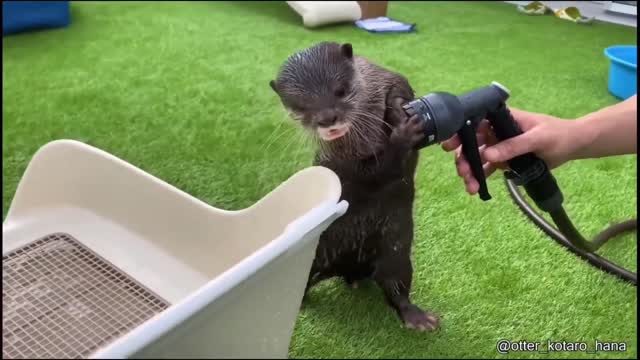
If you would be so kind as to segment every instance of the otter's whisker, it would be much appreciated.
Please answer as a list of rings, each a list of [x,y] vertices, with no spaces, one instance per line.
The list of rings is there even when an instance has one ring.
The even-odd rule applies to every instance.
[[[285,139],[296,131],[295,127],[289,127],[285,129],[273,139],[272,139],[270,143],[265,149],[265,151],[274,144],[278,142],[280,140],[284,138],[286,138]]]
[[[280,138],[286,133],[291,131],[291,128],[285,129],[285,131],[279,131],[282,126],[283,126],[285,122],[281,122],[274,130],[263,145],[260,150],[260,151],[264,151],[268,150],[271,145],[272,145]],[[277,133],[277,136],[272,136]]]

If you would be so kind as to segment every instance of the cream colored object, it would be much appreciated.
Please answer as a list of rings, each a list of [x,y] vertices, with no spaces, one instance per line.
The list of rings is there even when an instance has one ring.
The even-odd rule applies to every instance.
[[[330,24],[344,22],[354,22],[362,17],[361,9],[357,1],[287,1],[287,4],[302,17],[304,26],[310,28]]]
[[[241,358],[285,358],[319,235],[348,208],[346,202],[340,200],[341,188],[339,180],[333,172],[323,167],[311,167],[298,172],[251,207],[237,211],[226,211],[212,207],[129,164],[103,151],[76,141],[60,140],[45,145],[34,155],[21,180],[3,225],[3,255],[36,239],[54,233],[66,233],[170,304],[165,310],[87,356],[94,358],[154,357],[167,358]]]

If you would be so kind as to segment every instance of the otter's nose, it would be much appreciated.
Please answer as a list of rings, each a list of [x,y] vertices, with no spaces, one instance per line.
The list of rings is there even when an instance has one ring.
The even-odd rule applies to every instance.
[[[337,114],[335,111],[331,110],[324,110],[326,111],[322,111],[316,115],[316,122],[317,126],[322,127],[329,127],[335,124],[337,120]]]

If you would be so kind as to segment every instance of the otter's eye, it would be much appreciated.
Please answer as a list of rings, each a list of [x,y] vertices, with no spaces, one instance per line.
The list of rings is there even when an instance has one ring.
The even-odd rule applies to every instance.
[[[346,94],[346,92],[344,88],[338,88],[334,93],[336,97],[343,98]]]

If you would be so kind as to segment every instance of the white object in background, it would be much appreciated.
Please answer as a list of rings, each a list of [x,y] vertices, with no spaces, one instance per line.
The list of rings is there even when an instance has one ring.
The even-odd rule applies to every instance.
[[[387,17],[378,17],[369,19],[356,21],[356,26],[370,32],[408,32],[413,30],[415,26],[414,24],[407,24],[400,22],[392,20]]]
[[[3,295],[3,355],[13,347],[17,356],[29,351],[58,354],[43,357],[65,358],[60,349],[86,350],[82,357],[101,358],[150,357],[157,358],[287,358],[290,340],[320,233],[347,210],[347,202],[340,201],[341,184],[334,172],[322,167],[310,167],[295,174],[255,204],[243,210],[228,211],[215,208],[112,155],[77,141],[59,140],[43,146],[32,158],[20,182],[3,225],[3,288],[13,275],[17,278]],[[126,292],[136,286],[124,280],[115,281],[119,286],[107,287],[102,282],[119,277],[103,277],[109,272],[122,274],[166,302],[167,307],[123,332],[120,326],[142,314],[134,303],[118,304],[119,297],[133,298],[140,304],[140,296]],[[41,246],[30,255],[14,251],[45,237],[63,233],[76,240],[76,248],[58,240],[62,246]],[[7,336],[7,330],[15,330],[17,323],[7,320],[10,316],[22,321],[46,312],[50,312],[33,327],[47,328],[47,338],[29,331],[30,325]],[[57,261],[74,255],[92,259],[85,266],[90,276],[65,270],[80,266],[76,261]],[[28,264],[39,258],[47,258],[44,268],[58,277],[33,273],[43,268]],[[84,335],[96,336],[104,342],[99,346],[81,341]],[[63,304],[54,304],[61,299],[60,288],[69,288]],[[110,316],[109,311],[119,306],[127,313]],[[89,252],[103,259],[101,267],[96,267],[96,257],[81,255]],[[43,286],[25,284],[24,277],[30,277]],[[108,296],[95,294],[98,290],[120,295]],[[86,296],[100,298],[92,303]],[[104,280],[95,284],[96,275]],[[32,340],[38,344],[25,347]],[[89,287],[81,292],[76,288]]]
[[[624,14],[626,15],[637,16],[637,5],[633,4],[626,4],[632,2],[623,2],[611,1],[607,1],[605,5],[606,6],[606,10],[611,12]]]
[[[302,17],[304,26],[309,27],[316,27],[329,24],[343,22],[354,22],[362,17],[361,8],[357,1],[287,1],[287,4]]]

